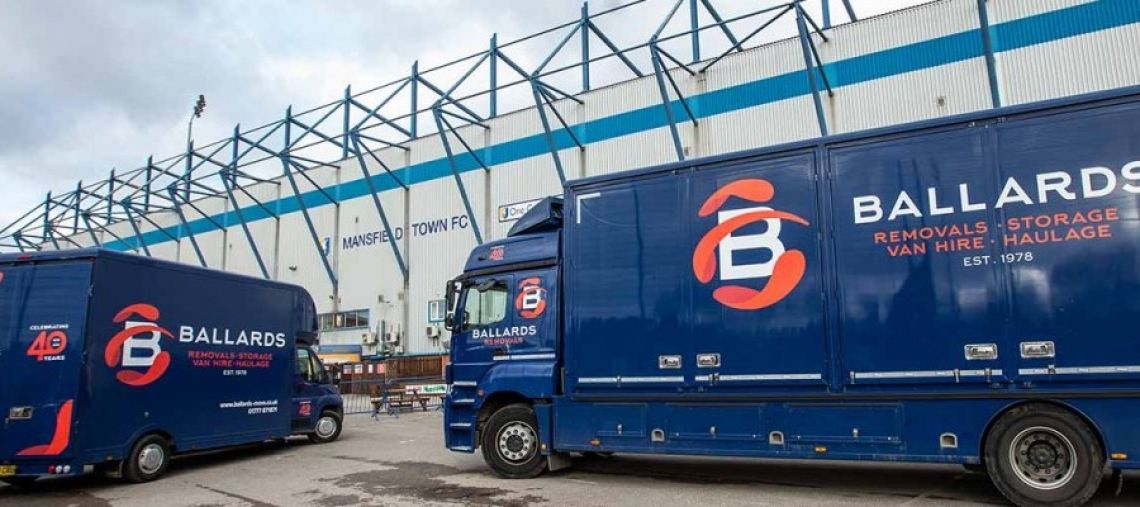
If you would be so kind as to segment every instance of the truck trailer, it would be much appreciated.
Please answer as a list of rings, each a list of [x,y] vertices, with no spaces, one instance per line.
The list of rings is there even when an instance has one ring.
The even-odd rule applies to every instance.
[[[577,180],[566,184],[563,197],[546,199],[516,223],[506,238],[478,246],[470,255],[463,274],[447,285],[452,336],[444,430],[449,450],[481,453],[496,475],[522,479],[568,465],[568,453],[705,455],[797,459],[872,460],[959,464],[986,472],[1003,495],[1018,505],[1080,506],[1095,494],[1105,470],[1140,469],[1140,225],[1140,87],[994,110]]]
[[[335,440],[341,431],[342,401],[312,349],[318,333],[314,301],[301,287],[99,249],[0,255],[0,403],[6,416],[0,432],[0,481],[23,486],[41,476],[67,476],[97,469],[137,483],[156,479],[167,470],[172,455],[277,439],[303,433],[318,443]]]

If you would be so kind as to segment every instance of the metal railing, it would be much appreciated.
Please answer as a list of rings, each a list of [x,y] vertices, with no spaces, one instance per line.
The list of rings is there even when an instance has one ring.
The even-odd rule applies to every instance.
[[[369,414],[376,418],[382,416],[397,417],[403,412],[442,410],[445,391],[416,389],[416,387],[445,385],[441,377],[408,377],[406,378],[382,378],[355,380],[342,380],[337,384],[344,402],[344,414]]]

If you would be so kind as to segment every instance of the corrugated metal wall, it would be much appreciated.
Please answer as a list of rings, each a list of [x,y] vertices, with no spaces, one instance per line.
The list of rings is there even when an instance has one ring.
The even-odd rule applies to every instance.
[[[370,329],[354,329],[324,334],[324,343],[360,343],[364,332],[382,330],[401,335],[404,353],[443,351],[444,342],[433,340],[427,305],[441,297],[445,281],[458,274],[476,239],[438,134],[410,141],[407,151],[387,149],[376,152],[400,178],[427,178],[407,190],[397,187],[378,193],[395,237],[385,237],[375,206],[368,195],[342,200],[337,207],[317,198],[309,200],[317,238],[316,246],[300,211],[252,222],[249,226],[272,277],[306,286],[322,311],[370,310]],[[827,75],[835,87],[834,96],[824,96],[825,114],[830,132],[847,132],[979,110],[992,106],[976,0],[944,0],[832,29],[829,43],[817,39]],[[997,53],[996,66],[1002,102],[1014,104],[1140,83],[1140,23],[1137,2],[1121,0],[989,0],[987,6]],[[785,40],[730,56],[696,78],[678,70],[673,73],[700,118],[697,128],[679,117],[681,141],[688,157],[705,156],[811,138],[819,134],[798,40]],[[677,158],[652,75],[582,94],[584,105],[562,100],[555,105],[586,144],[585,151],[574,147],[558,151],[567,179],[672,162]],[[518,139],[545,143],[536,110],[531,109],[503,115],[487,122],[489,129],[465,125],[458,132],[493,169],[488,173],[478,168],[464,172],[461,177],[484,240],[504,237],[512,222],[499,216],[500,208],[561,192],[551,155],[544,153],[518,159]],[[228,229],[196,234],[210,266],[255,275],[260,273],[244,234],[225,199],[211,198],[196,203],[206,212],[226,216]],[[362,185],[358,161],[350,158],[338,169],[320,168],[309,175],[336,196],[350,185]],[[253,195],[277,209],[290,208],[293,192],[285,179],[278,185],[260,184],[247,187]],[[193,263],[197,261],[188,239],[150,247],[153,255]],[[336,294],[321,262],[324,248],[340,283]],[[407,264],[410,274],[406,283],[390,246],[394,240]],[[153,218],[162,225],[177,225],[177,217],[167,212]],[[135,237],[128,223],[111,228],[124,239]],[[367,160],[372,175],[384,174],[378,163]],[[297,178],[303,193],[314,189],[306,180]],[[252,206],[252,201],[238,193],[239,207]],[[453,150],[463,154],[462,145],[452,137]],[[194,211],[185,209],[190,220],[201,217]]]

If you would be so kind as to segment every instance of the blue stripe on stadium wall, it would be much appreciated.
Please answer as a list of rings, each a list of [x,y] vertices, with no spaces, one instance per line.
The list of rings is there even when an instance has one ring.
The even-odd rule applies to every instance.
[[[852,85],[963,61],[983,56],[980,29],[967,31],[825,64],[824,71],[835,88]],[[1140,22],[1140,2],[1133,0],[1098,0],[1089,3],[1009,21],[991,27],[996,52],[1004,52]],[[688,97],[694,114],[701,118],[742,110],[811,94],[802,70],[745,83]],[[660,104],[573,125],[574,132],[584,145],[668,126]],[[479,155],[490,165],[502,164],[550,153],[542,133],[482,148]],[[446,157],[416,164],[400,170],[409,185],[451,176]],[[328,191],[342,202],[368,195],[369,189],[364,178],[329,187]],[[300,211],[298,197],[293,196],[265,203],[280,215]],[[330,203],[315,189],[298,196],[308,208],[321,207]],[[398,188],[398,184],[385,172],[371,177],[378,192]],[[469,153],[456,154],[457,170],[465,172],[481,168]],[[195,235],[218,230],[208,219],[189,221],[189,228]],[[142,239],[148,246],[172,241],[162,230],[143,233]],[[256,205],[241,209],[247,222],[270,218],[269,214]],[[105,247],[118,250],[131,250],[137,247],[137,238],[106,242]],[[559,150],[576,147],[567,132],[559,130],[553,135]],[[231,211],[212,216],[214,220],[228,226],[240,223],[236,213]],[[679,101],[671,101],[675,118],[686,116]],[[180,226],[165,228],[170,235],[179,236]]]

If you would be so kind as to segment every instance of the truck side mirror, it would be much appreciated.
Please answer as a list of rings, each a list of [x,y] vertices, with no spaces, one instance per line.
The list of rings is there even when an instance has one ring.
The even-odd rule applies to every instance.
[[[458,326],[455,325],[455,316],[456,316],[454,311],[449,310],[446,314],[444,323],[447,329],[453,332],[457,330]]]

